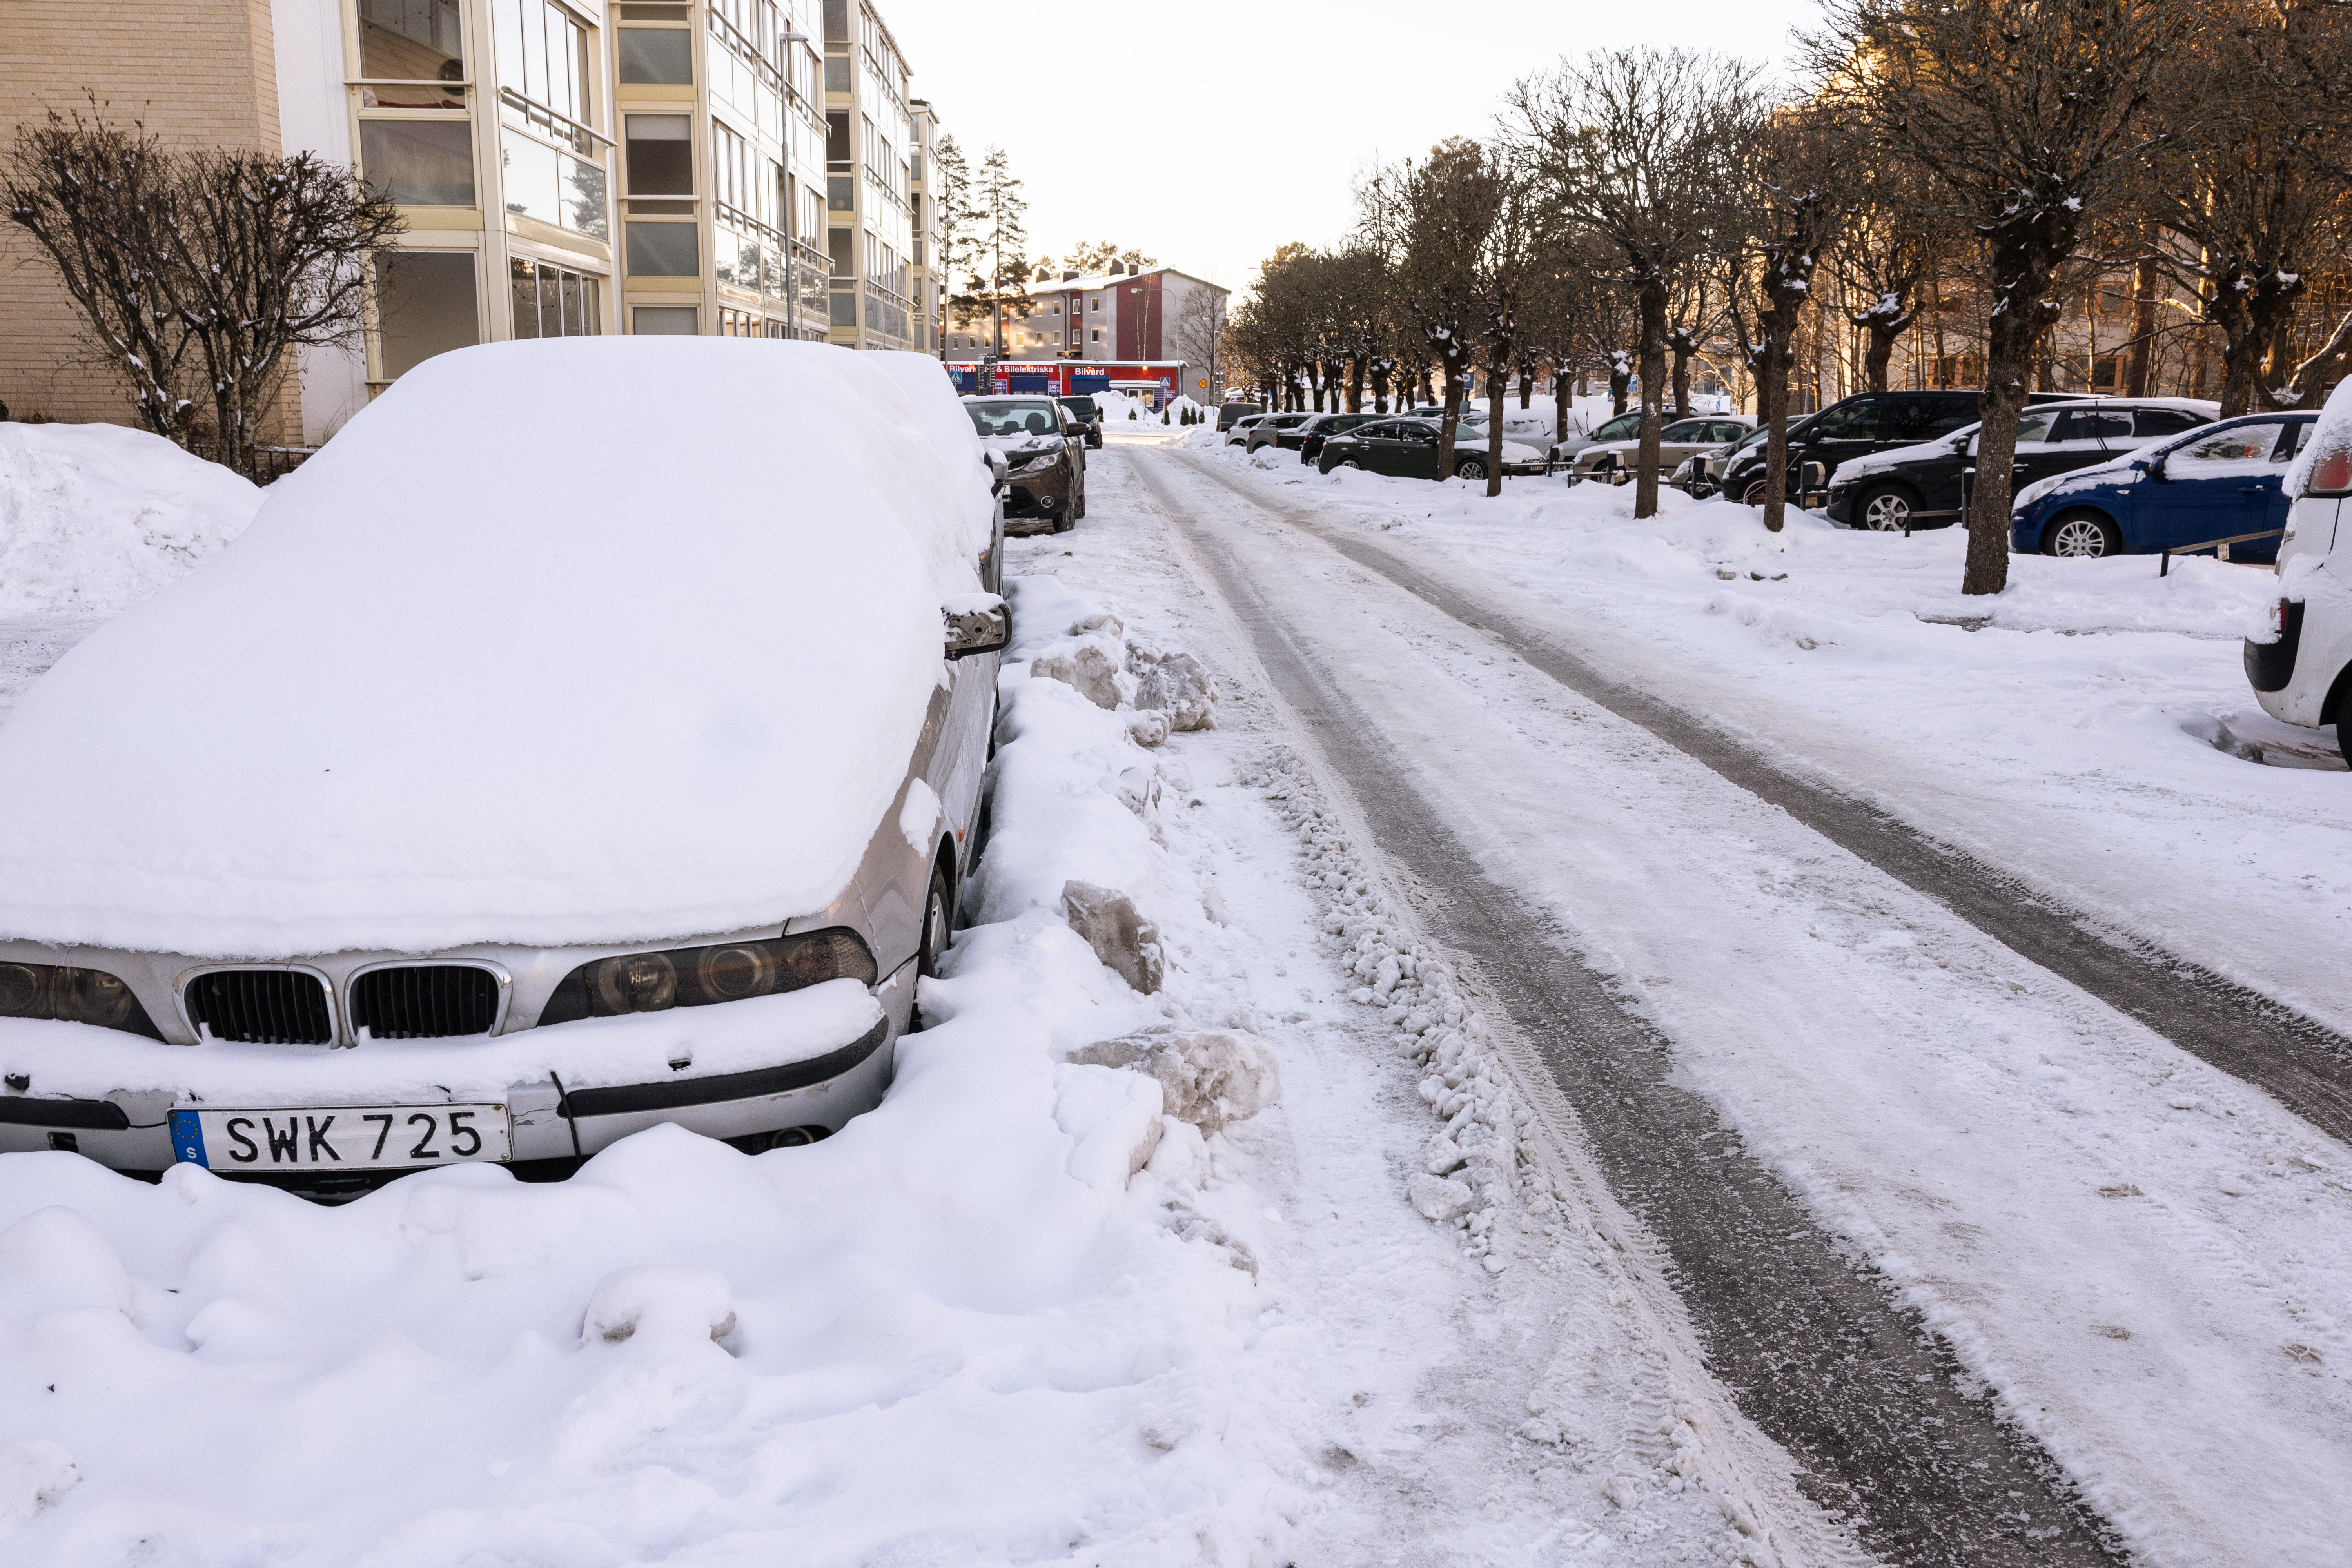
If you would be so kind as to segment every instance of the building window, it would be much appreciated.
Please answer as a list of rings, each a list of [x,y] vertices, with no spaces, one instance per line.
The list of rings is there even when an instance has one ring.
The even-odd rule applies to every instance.
[[[698,309],[693,306],[657,306],[640,305],[633,307],[631,331],[636,335],[697,335],[698,331]]]
[[[431,356],[480,342],[475,258],[472,252],[394,251],[379,253],[374,259],[380,362],[383,380],[394,380]]]
[[[493,0],[503,112],[517,122],[532,123],[568,139],[577,134],[572,128],[590,123],[593,96],[588,50],[588,28],[550,0]],[[554,119],[530,113],[530,105],[552,111]],[[511,100],[519,96],[528,103],[519,106]]]
[[[610,235],[605,174],[602,168],[509,128],[500,132],[505,211],[605,240]]]
[[[357,0],[362,77],[372,83],[394,83],[363,89],[362,108],[465,109],[464,89],[441,89],[430,84],[466,81],[458,0]]]
[[[853,292],[845,291],[831,294],[830,325],[836,328],[855,328],[856,324],[856,295]]]
[[[476,203],[471,123],[464,120],[362,120],[360,124],[362,168],[368,184],[398,204],[467,207]]]
[[[1097,342],[1102,342],[1103,334],[1101,328],[1095,328],[1090,331],[1091,341]]]
[[[615,44],[619,68],[619,80],[625,85],[693,85],[691,32],[684,28],[625,27],[618,30]]]
[[[847,165],[852,158],[848,118],[846,113],[827,113],[826,157],[830,164]]]
[[[698,277],[700,272],[695,224],[630,221],[625,225],[627,268],[632,275],[653,277]]]
[[[691,195],[694,192],[691,148],[691,116],[680,114],[629,114],[624,117],[626,190],[630,195]]]
[[[509,262],[514,337],[519,340],[528,338],[596,335],[601,332],[600,279],[548,263],[517,257]]]
[[[849,59],[844,57],[829,57],[824,60],[824,89],[828,93],[848,94],[853,90]]]
[[[1089,303],[1089,310],[1095,313],[1100,313],[1102,302],[1099,296],[1090,297]]]

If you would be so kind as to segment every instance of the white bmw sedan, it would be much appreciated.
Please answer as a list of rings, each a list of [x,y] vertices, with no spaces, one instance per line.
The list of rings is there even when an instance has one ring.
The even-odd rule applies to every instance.
[[[992,584],[1003,520],[985,457],[936,361],[752,339],[594,338],[495,344],[437,356],[402,379],[269,495],[251,529],[215,562],[97,631],[32,686],[0,733],[0,1151],[69,1149],[128,1172],[190,1163],[328,1195],[407,1169],[489,1160],[551,1174],[630,1132],[669,1121],[752,1150],[823,1136],[880,1099],[922,974],[945,945],[973,842],[1005,617]]]

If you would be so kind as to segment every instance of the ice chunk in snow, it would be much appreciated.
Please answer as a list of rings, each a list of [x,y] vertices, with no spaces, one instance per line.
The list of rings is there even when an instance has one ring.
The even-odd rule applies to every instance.
[[[193,456],[161,437],[110,425],[27,425],[0,423],[0,616],[58,613],[109,614],[152,595],[209,559],[245,530],[262,503],[263,491],[225,468]]]
[[[1407,1180],[1406,1187],[1407,1196],[1412,1206],[1427,1219],[1438,1222],[1449,1221],[1467,1211],[1474,1200],[1473,1189],[1462,1182],[1417,1172]]]
[[[1164,979],[1164,964],[1157,928],[1139,915],[1130,899],[1123,893],[1073,879],[1063,889],[1064,912],[1070,926],[1092,949],[1100,962],[1122,976],[1134,990],[1148,994],[1158,992]]]
[[[1216,685],[1199,658],[1189,653],[1180,651],[1152,664],[1143,674],[1135,699],[1137,709],[1168,710],[1172,730],[1187,731],[1213,728],[1214,708],[1218,694]]]
[[[1171,732],[1171,716],[1165,711],[1154,710],[1136,710],[1126,714],[1126,726],[1129,738],[1142,747],[1157,747],[1165,743]]]
[[[708,1340],[718,1342],[735,1331],[737,1318],[732,1291],[725,1277],[714,1269],[681,1267],[641,1266],[617,1269],[606,1275],[595,1288],[583,1316],[583,1342],[619,1343],[637,1338],[670,1348]]]
[[[120,1258],[98,1227],[78,1212],[59,1205],[34,1210],[0,1233],[0,1325],[21,1327],[51,1311],[95,1307],[129,1314],[132,1300],[130,1283]]]
[[[1103,1193],[1120,1193],[1150,1159],[1160,1142],[1163,1124],[1163,1089],[1155,1079],[1092,1065],[1058,1065],[1054,1071],[1055,1122],[1076,1142],[1067,1164],[1071,1175]]]
[[[1029,663],[1031,677],[1061,680],[1104,710],[1117,710],[1121,700],[1118,680],[1119,664],[1098,642],[1089,639],[1069,647],[1059,648],[1039,655]]]
[[[0,1532],[27,1522],[37,1510],[58,1500],[79,1479],[68,1450],[54,1441],[37,1439],[29,1441],[0,1443]]]
[[[1274,1054],[1264,1039],[1235,1029],[1174,1032],[1154,1031],[1102,1042],[1071,1052],[1069,1061],[1116,1068],[1136,1067],[1154,1077],[1164,1093],[1167,1113],[1210,1134],[1219,1131],[1227,1121],[1247,1120],[1279,1100],[1280,1081]]]
[[[898,820],[899,829],[917,854],[929,856],[937,841],[937,831],[941,813],[940,801],[929,784],[919,778],[910,781]]]

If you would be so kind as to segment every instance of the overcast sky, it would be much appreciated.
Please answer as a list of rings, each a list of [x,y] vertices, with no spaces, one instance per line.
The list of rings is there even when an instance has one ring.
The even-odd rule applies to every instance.
[[[1032,255],[1057,254],[1083,239],[1112,239],[1187,271],[1240,288],[1263,257],[1290,239],[1327,245],[1349,226],[1350,182],[1374,159],[1420,153],[1448,134],[1483,134],[1512,81],[1588,48],[1646,43],[1697,45],[1778,65],[1792,27],[1811,23],[1812,0],[1679,0],[1567,5],[1542,0],[1186,0],[1181,5],[1109,5],[1101,0],[1027,0],[1003,7],[961,0],[880,0],[882,11],[913,70],[915,93],[929,100],[972,161],[992,142],[1005,149],[1031,202],[1027,221]],[[1191,150],[1157,158],[1132,152],[1179,125]]]

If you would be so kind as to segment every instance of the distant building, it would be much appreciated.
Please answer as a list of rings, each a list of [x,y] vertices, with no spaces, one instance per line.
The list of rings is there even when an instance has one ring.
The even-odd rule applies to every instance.
[[[969,395],[1044,394],[1059,396],[1115,391],[1145,399],[1154,408],[1163,407],[1181,393],[1202,400],[1185,363],[1180,360],[1129,362],[1072,360],[1006,361],[991,365],[951,357],[946,365],[958,392]]]
[[[1025,360],[1059,359],[1154,363],[1202,357],[1199,345],[1184,342],[1182,326],[1200,294],[1223,300],[1230,291],[1171,267],[1119,270],[1087,278],[1066,272],[1058,280],[1032,282],[1025,312],[1007,312],[1003,325],[1003,358]],[[984,317],[964,322],[948,321],[945,357],[951,362],[977,361],[995,345],[993,328]],[[1186,386],[1179,389],[1203,402],[1206,389]]]
[[[831,269],[830,342],[849,347],[910,350],[917,342],[912,270],[916,237],[911,190],[916,138],[915,110],[908,90],[910,69],[879,12],[868,0],[824,0],[827,241]]]

